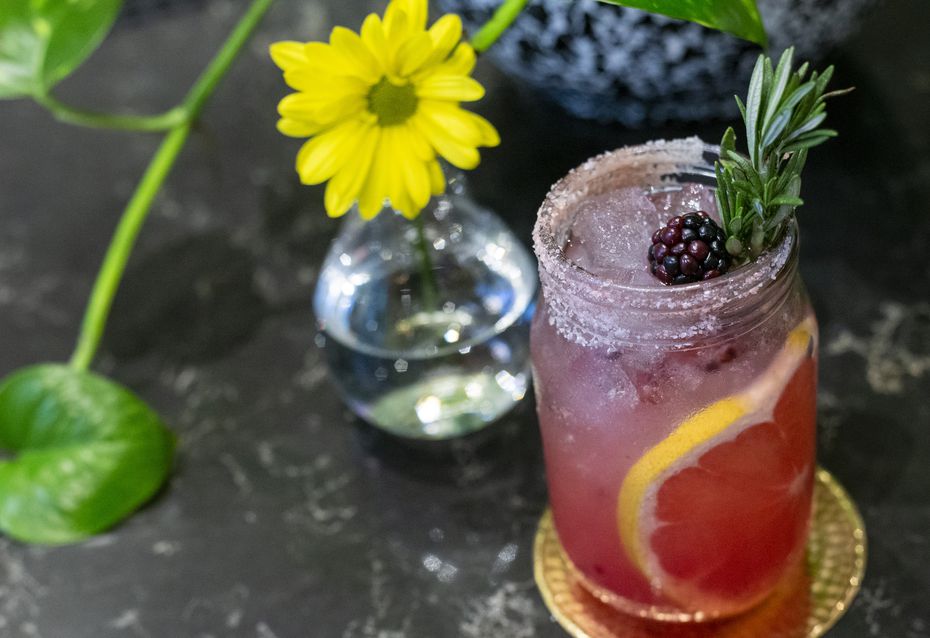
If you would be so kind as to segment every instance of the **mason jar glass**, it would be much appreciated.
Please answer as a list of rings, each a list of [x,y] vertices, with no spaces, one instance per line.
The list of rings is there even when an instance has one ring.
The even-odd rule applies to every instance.
[[[737,614],[762,601],[803,557],[810,515],[815,463],[817,324],[798,271],[798,231],[793,225],[776,248],[716,279],[685,285],[633,285],[587,271],[565,255],[575,214],[586,200],[622,188],[636,187],[650,193],[680,189],[691,182],[713,187],[715,149],[694,138],[621,149],[587,161],[555,185],[541,207],[534,231],[542,295],[531,328],[531,354],[552,514],[562,548],[581,583],[601,600],[627,613],[659,620],[691,622]],[[649,238],[643,237],[642,266],[646,270]]]

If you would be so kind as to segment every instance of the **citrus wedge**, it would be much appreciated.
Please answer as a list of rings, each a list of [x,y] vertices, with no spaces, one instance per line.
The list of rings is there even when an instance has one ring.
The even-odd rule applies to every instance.
[[[816,368],[813,350],[817,332],[812,318],[795,327],[767,369],[740,393],[715,402],[682,422],[669,436],[648,451],[632,466],[621,486],[618,501],[618,521],[621,540],[626,553],[651,584],[681,608],[716,615],[731,615],[754,605],[772,589],[787,566],[801,551],[809,516],[813,472]]]

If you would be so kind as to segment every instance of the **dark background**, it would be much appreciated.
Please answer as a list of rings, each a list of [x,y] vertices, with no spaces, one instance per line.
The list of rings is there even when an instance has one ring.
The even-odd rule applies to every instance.
[[[481,437],[415,450],[372,430],[348,414],[327,385],[316,348],[310,298],[319,265],[336,225],[323,214],[321,190],[299,187],[292,166],[298,143],[276,134],[275,102],[287,92],[265,51],[275,39],[321,39],[336,22],[356,27],[373,4],[356,0],[280,0],[214,97],[155,206],[121,290],[97,369],[114,376],[147,399],[182,437],[175,474],[165,492],[127,523],[84,544],[59,548],[29,547],[0,537],[0,637],[88,638],[222,636],[356,638],[521,638],[561,636],[534,589],[530,544],[546,499],[540,448],[532,406],[526,404]],[[857,85],[857,91],[833,105],[830,121],[843,135],[813,154],[806,174],[802,265],[823,329],[820,460],[848,489],[863,511],[870,539],[868,570],[862,591],[831,637],[930,637],[930,267],[930,5],[924,0],[889,1],[832,59],[839,67],[837,85]],[[43,110],[25,101],[0,103],[0,374],[33,362],[68,358],[91,283],[120,212],[159,140],[157,136],[85,130],[57,124]],[[497,125],[505,140],[470,178],[475,197],[500,212],[518,235],[527,239],[536,209],[551,182],[591,154],[629,143],[694,133],[715,141],[726,124],[634,131],[576,121],[518,88],[484,62],[478,73],[490,94],[477,108]],[[70,103],[106,110],[153,112],[176,104],[245,6],[243,2],[208,0],[154,10],[139,3],[94,57],[57,92]]]

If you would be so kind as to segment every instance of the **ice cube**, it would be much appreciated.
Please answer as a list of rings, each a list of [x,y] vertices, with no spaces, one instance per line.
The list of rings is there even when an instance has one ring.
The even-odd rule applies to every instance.
[[[659,190],[648,197],[662,214],[662,224],[666,223],[669,218],[684,212],[690,212],[702,210],[710,213],[713,218],[718,219],[714,190],[703,185],[694,183],[688,183],[679,188]]]
[[[650,275],[646,256],[652,234],[660,225],[660,215],[651,199],[638,187],[617,190],[583,202],[576,212],[565,248],[567,258],[594,275],[612,279],[622,283],[651,284],[655,280]]]

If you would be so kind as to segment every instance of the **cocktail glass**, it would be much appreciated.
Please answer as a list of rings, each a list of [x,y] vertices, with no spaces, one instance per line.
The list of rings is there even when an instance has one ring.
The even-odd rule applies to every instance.
[[[646,254],[652,231],[680,212],[702,209],[714,216],[712,163],[717,149],[694,138],[625,148],[589,160],[555,185],[542,206],[533,234],[540,265],[541,299],[530,333],[537,403],[554,524],[566,556],[582,584],[604,602],[628,613],[660,620],[688,622],[734,615],[761,602],[803,557],[810,515],[815,458],[817,324],[797,269],[798,233],[792,226],[777,248],[721,277],[695,284],[664,286],[649,274]]]

